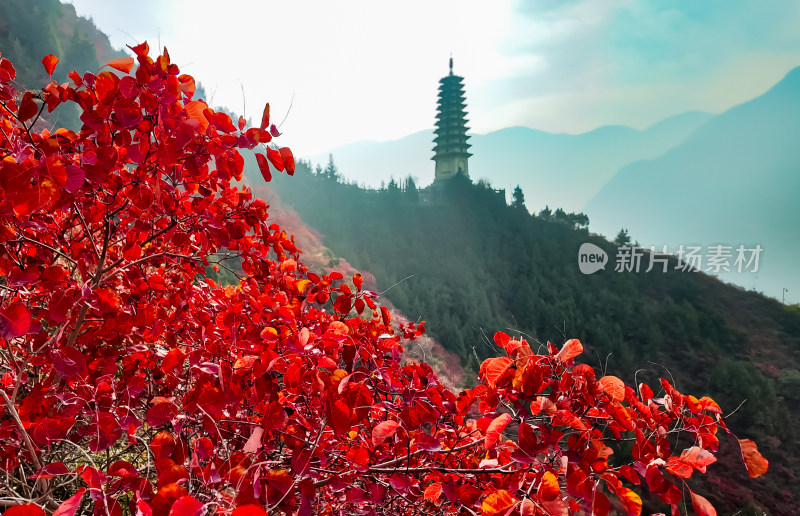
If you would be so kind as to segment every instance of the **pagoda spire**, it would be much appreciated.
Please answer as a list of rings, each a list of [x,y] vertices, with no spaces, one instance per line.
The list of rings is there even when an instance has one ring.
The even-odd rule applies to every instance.
[[[449,74],[439,81],[439,97],[437,105],[437,117],[433,150],[435,154],[432,158],[435,162],[435,182],[439,182],[450,178],[458,174],[469,176],[468,167],[468,158],[472,155],[467,151],[471,145],[467,143],[468,139],[466,121],[466,104],[462,77],[453,74],[453,59],[451,54],[449,63],[450,69]]]

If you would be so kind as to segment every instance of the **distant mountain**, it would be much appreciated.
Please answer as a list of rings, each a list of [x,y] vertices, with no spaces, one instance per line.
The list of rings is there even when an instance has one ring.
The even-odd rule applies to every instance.
[[[721,279],[759,290],[781,300],[783,288],[788,288],[787,300],[800,298],[800,273],[797,266],[800,253],[800,110],[800,66],[763,95],[710,119],[695,131],[682,143],[656,159],[633,163],[621,169],[585,207],[593,230],[612,236],[622,227],[627,228],[634,239],[649,245],[711,244],[763,246],[758,275],[722,274]]]
[[[473,135],[470,141],[474,155],[470,161],[470,175],[475,180],[486,179],[496,188],[505,188],[509,194],[518,183],[525,193],[528,207],[538,212],[546,205],[576,212],[623,166],[636,160],[654,158],[681,142],[695,129],[707,121],[712,115],[700,112],[688,112],[664,120],[642,131],[624,126],[605,126],[583,134],[555,134],[524,127],[511,127],[483,135]],[[433,131],[422,131],[397,140],[382,142],[365,141],[346,145],[330,151],[338,168],[347,179],[369,187],[378,187],[381,182],[413,176],[419,185],[426,185],[433,181],[432,143]],[[312,162],[326,165],[329,152],[309,157]]]

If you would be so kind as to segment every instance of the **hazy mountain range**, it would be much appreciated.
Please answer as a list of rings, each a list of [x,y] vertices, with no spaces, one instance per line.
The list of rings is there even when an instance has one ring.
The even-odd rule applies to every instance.
[[[496,188],[506,188],[508,195],[518,183],[525,193],[528,207],[536,211],[546,207],[562,207],[568,211],[578,211],[624,165],[636,160],[656,157],[683,140],[690,133],[713,115],[700,112],[689,112],[669,118],[642,131],[625,126],[605,126],[583,134],[555,134],[524,127],[510,127],[483,135],[474,133],[470,140],[473,156],[470,160],[470,176],[475,180],[486,179]],[[393,178],[402,179],[411,175],[420,186],[431,184],[434,176],[432,144],[434,130],[426,130],[395,140],[383,142],[365,141],[350,144],[307,158],[324,166],[331,153],[339,170],[346,178],[368,187],[377,187]]]
[[[593,231],[609,234],[623,226],[642,243],[673,246],[681,244],[762,245],[761,268],[757,275],[721,274],[721,278],[781,299],[783,288],[788,288],[787,301],[800,299],[800,273],[797,266],[800,253],[800,66],[763,95],[711,118],[681,143],[655,159],[633,163],[622,168],[596,195],[586,206]]]
[[[496,188],[505,188],[508,195],[517,183],[523,188],[528,209],[535,212],[546,206],[588,213],[591,231],[612,236],[624,226],[641,245],[669,245],[671,250],[681,244],[747,246],[762,245],[758,273],[720,274],[721,279],[782,299],[785,287],[787,301],[800,299],[800,275],[794,265],[800,250],[800,66],[763,95],[720,114],[688,112],[664,120],[642,131],[624,126],[605,126],[583,134],[554,134],[523,127],[512,127],[482,135],[472,135],[470,174],[473,180],[486,179]],[[350,180],[371,187],[411,175],[421,187],[433,181],[432,134],[431,129],[388,142],[358,142],[330,150],[341,173]],[[312,162],[326,164],[329,152],[310,157]]]

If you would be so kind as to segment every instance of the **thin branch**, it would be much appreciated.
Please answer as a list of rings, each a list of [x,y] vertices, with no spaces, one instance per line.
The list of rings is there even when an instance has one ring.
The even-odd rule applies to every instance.
[[[67,255],[60,251],[48,245],[38,241],[30,238],[24,235],[20,235],[20,239],[27,242],[40,246],[62,257],[68,261],[74,266],[77,266],[77,262]]]
[[[30,437],[24,426],[14,405],[11,400],[7,395],[4,390],[0,389],[0,395],[3,399],[8,410],[15,422],[18,428],[21,433],[27,449],[31,457],[33,463],[37,470],[42,467]]]
[[[315,442],[309,454],[306,466],[309,465],[314,453],[318,446],[322,436],[325,431],[326,424],[326,420],[323,416],[320,426],[320,429]],[[295,477],[291,487],[284,494],[278,502],[273,505],[270,509],[270,511],[278,508],[288,495],[289,493],[293,491],[297,482],[297,477]]]
[[[92,245],[93,250],[98,261],[100,257],[97,247],[93,234],[89,229],[87,224],[82,214],[75,205],[73,202],[73,207],[81,222],[84,229],[84,231],[87,235]]]

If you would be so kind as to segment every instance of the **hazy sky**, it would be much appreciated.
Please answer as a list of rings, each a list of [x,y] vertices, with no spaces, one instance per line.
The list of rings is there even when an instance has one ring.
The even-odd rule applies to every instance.
[[[553,132],[582,132],[611,123],[643,128],[665,117],[689,110],[719,112],[762,93],[800,62],[800,0],[458,0],[352,1],[136,0],[72,0],[79,14],[91,17],[116,48],[146,40],[155,48],[161,42],[184,73],[190,73],[204,85],[213,102],[257,120],[265,102],[270,101],[274,121],[285,118],[282,141],[302,157],[354,141],[394,139],[433,126],[438,79],[447,73],[447,61],[452,51],[456,73],[464,76],[471,130],[480,134],[515,124]]]

